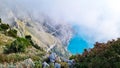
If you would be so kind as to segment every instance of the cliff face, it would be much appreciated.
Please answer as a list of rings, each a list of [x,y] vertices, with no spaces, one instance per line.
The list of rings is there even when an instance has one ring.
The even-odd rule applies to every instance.
[[[61,40],[61,38],[58,38],[61,36],[58,36],[51,34],[52,32],[52,31],[50,28],[49,31],[51,31],[51,33],[50,32],[46,32],[46,29],[44,28],[48,28],[50,27],[45,27],[45,26],[33,23],[33,25],[31,21],[31,23],[27,22],[20,22],[18,19],[16,22],[18,27],[14,26],[14,28],[15,28],[19,31],[18,35],[19,33],[19,36],[30,35],[32,36],[32,38],[36,44],[37,44],[41,47],[48,52],[51,51],[56,53],[61,56],[68,56],[69,54],[66,50],[64,45],[63,47],[63,42],[59,40]],[[39,27],[36,27],[37,26]]]
[[[1,15],[1,17],[3,20],[3,22],[5,22],[11,25],[11,27],[16,29],[18,31],[18,35],[22,37],[24,37],[26,35],[31,35],[34,42],[35,43],[39,45],[41,47],[46,51],[48,52],[51,51],[56,53],[61,56],[65,56],[66,58],[66,56],[70,55],[68,51],[67,52],[66,48],[70,39],[72,35],[72,32],[70,26],[68,24],[54,23],[50,18],[43,16],[40,15],[39,18],[34,18],[36,17],[32,16],[32,14],[27,13],[24,15],[19,15],[19,12],[17,12],[13,10],[10,9],[8,10],[9,9],[5,10],[4,14]]]

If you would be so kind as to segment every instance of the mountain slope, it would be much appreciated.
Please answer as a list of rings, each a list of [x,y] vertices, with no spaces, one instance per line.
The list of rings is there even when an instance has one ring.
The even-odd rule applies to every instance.
[[[35,43],[39,45],[41,47],[46,51],[47,51],[47,52],[52,50],[52,51],[56,53],[56,49],[58,51],[57,53],[58,55],[67,57],[69,54],[65,49],[62,43],[58,38],[51,34],[46,32],[42,29],[43,30],[36,29],[38,28],[34,28],[38,25],[37,24],[29,22],[30,21],[24,22],[23,20],[23,22],[17,19],[15,22],[16,22],[16,25],[13,26],[13,28],[17,29],[19,33],[17,34],[20,36],[31,35],[34,42]],[[55,49],[54,51],[51,49]],[[59,51],[60,54],[58,54]],[[38,26],[41,27],[43,26]],[[56,47],[58,48],[53,48]],[[31,25],[33,26],[30,26]]]
[[[57,22],[51,19],[46,15],[40,13],[36,13],[27,11],[27,9],[26,9],[15,2],[12,3],[12,2],[5,0],[6,1],[2,1],[0,8],[1,9],[0,12],[0,16],[3,20],[3,22],[10,24],[12,28],[16,29],[18,31],[18,35],[21,37],[24,37],[26,35],[31,35],[33,40],[35,44],[37,44],[41,47],[46,51],[50,48],[49,52],[50,51],[57,51],[56,47],[57,48],[59,48],[58,51],[60,53],[62,54],[58,54],[64,56],[66,54],[68,57],[69,53],[66,49],[67,49],[67,45],[69,44],[69,40],[70,40],[72,36],[72,32],[71,27],[68,23],[67,25],[66,22],[62,21]],[[56,42],[56,45],[53,46],[53,44],[55,44]]]
[[[4,45],[9,44],[15,40],[14,38],[3,35],[5,34],[0,33],[0,53],[4,53],[3,52]]]
[[[74,67],[77,68],[120,68],[120,38],[119,38],[116,40],[113,39],[112,41],[108,41],[107,43],[102,43],[96,42],[94,46],[94,48],[90,49],[89,50],[85,49],[83,54],[82,55],[78,54],[78,55],[71,56],[71,59],[75,59],[76,62]]]

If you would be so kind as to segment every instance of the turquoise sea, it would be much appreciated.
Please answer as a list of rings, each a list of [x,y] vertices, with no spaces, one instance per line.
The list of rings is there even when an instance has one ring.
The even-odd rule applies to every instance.
[[[76,35],[74,35],[70,42],[68,46],[68,50],[73,54],[78,54],[76,53],[82,54],[85,48],[89,48],[86,46],[88,45],[86,41],[81,38],[77,33]]]
[[[88,47],[90,44],[91,43],[87,43],[87,41],[82,38],[79,33],[79,26],[76,26],[76,24],[73,28],[75,32],[71,40],[70,41],[70,42],[67,49],[68,49],[69,52],[73,54],[82,54],[84,51],[84,49],[88,49],[90,47]],[[91,44],[91,45],[92,45],[93,44]]]

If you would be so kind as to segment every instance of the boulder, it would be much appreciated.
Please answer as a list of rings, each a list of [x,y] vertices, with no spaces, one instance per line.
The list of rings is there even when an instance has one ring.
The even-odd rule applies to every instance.
[[[42,68],[46,68],[50,66],[49,65],[47,62],[43,62],[42,67]]]
[[[50,62],[54,63],[56,59],[56,53],[51,53],[49,57],[50,61]]]
[[[61,68],[61,64],[57,63],[55,63],[54,68]]]
[[[23,62],[26,68],[27,67],[33,68],[35,65],[31,58],[24,60],[24,62]]]

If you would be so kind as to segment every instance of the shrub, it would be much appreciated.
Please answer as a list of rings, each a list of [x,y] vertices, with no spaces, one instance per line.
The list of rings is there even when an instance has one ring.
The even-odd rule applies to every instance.
[[[40,57],[35,55],[34,56],[30,56],[30,57],[33,61],[37,61],[40,60]]]
[[[0,63],[7,62],[7,63],[14,62],[22,61],[28,58],[27,56],[22,56],[19,54],[13,54],[15,53],[8,55],[4,54],[0,54]]]
[[[31,40],[32,37],[30,35],[26,35],[25,38],[29,40]]]
[[[120,38],[117,39],[119,40],[115,40],[109,41],[106,43],[99,43],[95,44],[95,47],[91,49],[87,52],[87,51],[86,49],[82,55],[79,55],[71,56],[70,59],[73,58],[75,59],[76,63],[75,64],[75,68],[120,68]]]
[[[30,44],[30,42],[24,38],[19,38],[19,37],[9,45],[6,45],[6,48],[4,49],[4,53],[14,53],[21,52],[25,52],[27,46],[28,47]]]
[[[31,38],[33,38],[29,35],[26,35],[25,38],[30,42],[33,47],[34,45],[34,44]]]
[[[8,36],[17,37],[17,30],[13,29],[10,29],[7,33]]]
[[[0,24],[0,28],[4,31],[5,31],[11,27],[7,24]]]
[[[43,48],[42,48],[37,44],[33,44],[35,45],[31,45],[37,49],[42,50],[40,51],[44,51]]]
[[[35,67],[33,68],[42,68],[42,63],[39,61],[35,61]]]
[[[54,68],[54,63],[49,63],[50,67],[50,68]]]
[[[73,55],[72,56],[71,55],[69,59],[72,60],[70,59],[75,59],[75,57],[77,56]]]
[[[114,62],[115,68],[120,68],[120,62],[116,62],[115,64]]]
[[[17,37],[17,30],[13,29],[10,28],[9,24],[5,24],[1,22],[1,19],[0,19],[0,31],[3,31],[4,34],[9,36],[12,36],[12,37]],[[9,29],[9,30],[8,29]],[[7,30],[8,30],[8,31]]]
[[[61,68],[69,68],[69,67],[68,63],[64,62],[61,62]]]
[[[29,35],[26,35],[25,37],[31,44],[31,45],[37,49],[42,50],[40,51],[44,51],[38,44],[34,44],[34,43],[31,38],[33,38]]]

